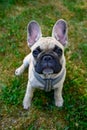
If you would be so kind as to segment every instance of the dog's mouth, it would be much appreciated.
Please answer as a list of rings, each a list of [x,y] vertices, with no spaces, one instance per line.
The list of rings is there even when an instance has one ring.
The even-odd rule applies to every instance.
[[[53,69],[49,67],[45,67],[43,70],[43,74],[53,74]]]

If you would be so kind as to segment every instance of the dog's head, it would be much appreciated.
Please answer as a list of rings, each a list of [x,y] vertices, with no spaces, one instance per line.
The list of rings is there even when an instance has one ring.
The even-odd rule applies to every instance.
[[[27,39],[28,45],[31,49],[31,52],[33,57],[33,61],[34,67],[36,72],[40,74],[57,74],[61,71],[63,67],[63,63],[65,59],[64,58],[64,47],[66,46],[67,42],[67,25],[65,21],[61,19],[57,21],[54,26],[52,32],[52,37],[42,37],[41,29],[39,25],[36,21],[32,21],[28,24],[27,31]]]

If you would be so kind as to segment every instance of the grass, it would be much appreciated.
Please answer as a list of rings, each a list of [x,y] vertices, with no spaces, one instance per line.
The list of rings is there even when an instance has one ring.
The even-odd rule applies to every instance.
[[[13,129],[40,130],[86,130],[87,128],[87,42],[87,2],[84,0],[73,0],[72,2],[69,0],[61,0],[57,1],[57,0],[53,1],[45,0],[33,1],[29,0],[23,1],[25,0],[1,0],[0,3],[0,75],[0,129],[3,130]],[[20,77],[16,77],[14,74],[15,69],[21,65],[23,59],[30,51],[26,43],[26,38],[27,34],[26,30],[28,22],[33,19],[38,21],[42,28],[43,36],[47,36],[51,35],[51,31],[53,26],[57,19],[61,19],[59,18],[64,18],[68,22],[69,32],[69,41],[68,48],[66,48],[65,53],[66,58],[67,62],[67,74],[63,92],[64,102],[64,107],[60,108],[55,107],[54,102],[53,95],[53,91],[49,93],[40,90],[36,90],[34,96],[30,110],[28,111],[23,110],[22,103],[23,98],[25,93],[27,81],[27,71]]]

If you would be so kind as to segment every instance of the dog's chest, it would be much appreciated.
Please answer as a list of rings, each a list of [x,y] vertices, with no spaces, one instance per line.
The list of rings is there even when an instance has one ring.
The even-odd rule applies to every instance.
[[[60,83],[64,75],[65,71],[64,69],[61,74],[57,77],[55,79],[49,78],[47,78],[43,79],[38,73],[33,70],[32,69],[32,73],[30,73],[29,79],[30,83],[33,88],[39,88],[44,90],[48,92],[52,90],[53,88],[54,90],[54,87]]]

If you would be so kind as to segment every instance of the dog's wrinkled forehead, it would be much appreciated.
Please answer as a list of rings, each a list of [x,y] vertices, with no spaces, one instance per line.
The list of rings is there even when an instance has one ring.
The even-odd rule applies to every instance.
[[[41,50],[47,50],[45,51],[53,49],[55,46],[56,45],[62,49],[63,50],[64,49],[62,45],[61,46],[60,42],[58,42],[55,38],[51,37],[42,37],[38,40],[37,44],[34,44],[31,49],[33,51],[34,50],[39,46]]]

